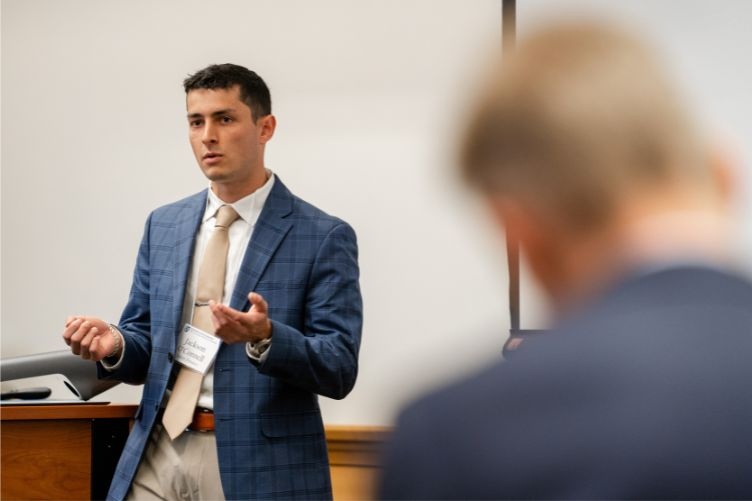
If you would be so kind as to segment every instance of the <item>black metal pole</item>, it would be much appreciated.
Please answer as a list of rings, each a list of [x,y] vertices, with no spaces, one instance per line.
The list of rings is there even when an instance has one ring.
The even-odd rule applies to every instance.
[[[520,329],[520,267],[519,244],[513,237],[507,234],[506,241],[509,276],[509,300],[510,322],[510,334],[515,335]],[[502,0],[502,53],[504,58],[514,50],[516,38],[516,0]]]

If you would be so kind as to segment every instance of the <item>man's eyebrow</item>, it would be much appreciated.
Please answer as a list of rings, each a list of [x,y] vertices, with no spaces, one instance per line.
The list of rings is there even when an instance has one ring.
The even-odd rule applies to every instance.
[[[234,108],[228,108],[211,112],[211,116],[215,117],[233,113],[236,111]],[[205,115],[195,112],[197,113],[191,113],[186,116],[190,119],[195,118],[201,118]]]

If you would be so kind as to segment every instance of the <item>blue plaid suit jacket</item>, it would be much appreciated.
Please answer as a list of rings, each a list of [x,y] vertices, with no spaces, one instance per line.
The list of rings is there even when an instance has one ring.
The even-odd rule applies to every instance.
[[[345,397],[355,384],[362,323],[362,302],[359,288],[356,237],[350,225],[319,210],[295,196],[277,179],[257,222],[239,272],[230,305],[239,310],[248,310],[247,293],[255,290],[267,299],[273,330],[273,344],[264,363],[254,365],[246,355],[244,344],[222,345],[214,365],[214,398],[217,447],[222,485],[227,499],[332,498],[326,442],[316,394],[338,399]],[[112,374],[99,367],[99,376],[145,386],[135,422],[119,462],[107,498],[120,501],[127,493],[151,433],[172,372],[177,371],[174,354],[186,284],[192,260],[195,237],[205,208],[207,192],[202,192],[154,211],[148,219],[139,252],[130,297],[118,326],[127,340],[123,365]]]

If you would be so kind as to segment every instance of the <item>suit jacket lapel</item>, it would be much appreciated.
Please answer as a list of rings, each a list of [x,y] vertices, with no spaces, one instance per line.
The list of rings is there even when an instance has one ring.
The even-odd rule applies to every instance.
[[[181,327],[180,323],[184,302],[186,285],[189,277],[197,233],[206,208],[207,190],[187,199],[177,219],[175,230],[174,264],[173,287],[173,317],[176,336],[180,331]]]
[[[260,216],[257,221],[239,271],[230,304],[233,308],[243,311],[248,308],[247,294],[254,290],[267,265],[285,236],[292,226],[292,221],[286,217],[293,211],[293,196],[277,176]]]

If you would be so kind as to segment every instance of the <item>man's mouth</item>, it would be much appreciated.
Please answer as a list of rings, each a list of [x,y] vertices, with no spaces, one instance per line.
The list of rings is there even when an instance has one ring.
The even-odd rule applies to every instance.
[[[212,164],[217,162],[221,159],[223,155],[215,152],[208,152],[203,155],[202,159],[205,163]]]

